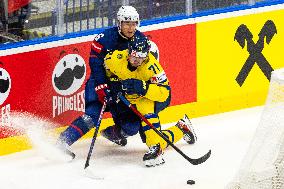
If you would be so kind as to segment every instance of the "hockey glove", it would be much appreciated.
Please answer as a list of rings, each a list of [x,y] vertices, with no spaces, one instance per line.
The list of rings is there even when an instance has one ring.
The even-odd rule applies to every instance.
[[[102,84],[97,86],[96,85],[95,90],[98,96],[99,101],[103,104],[105,100],[108,102],[112,101],[111,100],[111,97],[109,88],[107,84]]]
[[[119,81],[112,81],[109,83],[109,87],[111,91],[110,93],[112,97],[112,100],[116,102],[120,101],[119,100],[119,99],[118,95],[120,94],[125,95],[125,91],[122,88],[122,83]]]
[[[122,83],[122,88],[126,93],[130,95],[137,94],[142,96],[146,96],[145,95],[148,89],[148,85],[149,86],[145,81],[136,79],[128,79],[121,81]]]
[[[120,92],[124,92],[122,88],[122,83],[119,81],[112,81],[109,83],[109,87],[110,89],[112,94],[116,94]]]

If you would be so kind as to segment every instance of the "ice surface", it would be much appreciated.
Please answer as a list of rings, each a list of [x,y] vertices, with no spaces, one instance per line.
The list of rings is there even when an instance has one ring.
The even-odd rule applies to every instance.
[[[96,142],[88,171],[84,170],[84,166],[91,141],[91,139],[79,141],[72,146],[73,150],[77,156],[73,161],[67,161],[58,154],[53,146],[55,138],[46,133],[45,129],[27,129],[32,142],[34,143],[34,149],[0,157],[0,189],[93,189],[115,188],[116,189],[184,189],[188,188],[193,189],[219,189],[224,188],[229,181],[233,178],[240,165],[242,158],[246,151],[260,118],[262,107],[254,108],[192,119],[192,120],[198,139],[197,143],[193,145],[188,145],[185,141],[181,140],[177,145],[180,149],[190,157],[197,158],[212,148],[212,154],[208,161],[200,165],[195,166],[186,161],[183,157],[170,147],[165,152],[164,158],[166,162],[164,165],[152,168],[147,168],[143,165],[142,158],[147,149],[145,145],[141,141],[138,135],[127,139],[129,140],[127,146],[123,147],[112,144],[104,138],[99,137]],[[34,124],[44,125],[46,122],[36,122],[41,120],[25,120],[25,124],[34,127]],[[196,180],[196,185],[186,185],[189,179]],[[164,125],[164,128],[170,125]]]

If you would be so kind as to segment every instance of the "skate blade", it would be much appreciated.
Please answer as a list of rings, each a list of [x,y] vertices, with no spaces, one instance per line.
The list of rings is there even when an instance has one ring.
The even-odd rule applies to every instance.
[[[160,157],[159,155],[156,159],[152,159],[150,160],[144,161],[145,166],[148,167],[153,167],[164,164],[165,162],[161,154]]]

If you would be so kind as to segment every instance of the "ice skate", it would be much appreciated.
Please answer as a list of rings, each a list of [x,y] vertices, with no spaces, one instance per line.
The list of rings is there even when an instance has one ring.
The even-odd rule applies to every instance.
[[[67,158],[70,158],[70,160],[73,160],[75,157],[76,156],[75,153],[72,152],[70,146],[66,143],[63,141],[59,139],[56,143],[56,145],[55,145],[57,149],[65,155],[69,157]]]
[[[178,121],[176,125],[183,133],[183,139],[189,144],[194,144],[197,140],[197,138],[192,125],[187,115],[185,113],[184,118],[183,118]]]
[[[143,160],[144,163],[146,167],[153,167],[157,165],[164,164],[165,162],[163,158],[163,151],[161,147],[160,148],[160,144],[155,144],[157,145],[154,145],[150,147],[149,146],[149,151],[144,155]]]
[[[125,146],[127,144],[127,140],[126,137],[122,136],[122,135],[118,130],[118,129],[113,126],[111,127],[109,127],[104,130],[101,131],[101,135],[105,138],[113,142],[118,145],[123,146]]]

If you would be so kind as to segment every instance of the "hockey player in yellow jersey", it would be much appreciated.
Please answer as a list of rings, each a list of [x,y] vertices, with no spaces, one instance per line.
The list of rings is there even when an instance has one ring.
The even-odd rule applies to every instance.
[[[196,143],[196,137],[190,121],[186,115],[175,125],[164,130],[161,129],[158,113],[170,105],[171,91],[168,79],[165,72],[160,64],[150,52],[149,54],[150,45],[149,40],[145,37],[136,37],[129,43],[129,47],[127,50],[110,52],[105,58],[104,64],[109,81],[108,85],[113,96],[113,103],[117,103],[115,106],[111,106],[110,111],[114,119],[115,125],[107,128],[101,132],[104,137],[122,146],[127,144],[126,138],[135,135],[140,131],[140,135],[150,150],[144,155],[143,160],[146,166],[150,167],[162,164],[165,162],[162,156],[164,150],[167,146],[167,142],[155,133],[151,127],[140,120],[140,118],[131,111],[126,105],[121,102],[117,102],[114,96],[119,92],[123,92],[125,96],[132,104],[136,106],[137,110],[146,118],[170,140],[174,143],[183,138],[190,144]]]

